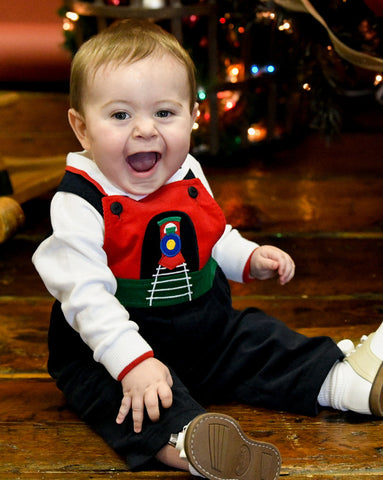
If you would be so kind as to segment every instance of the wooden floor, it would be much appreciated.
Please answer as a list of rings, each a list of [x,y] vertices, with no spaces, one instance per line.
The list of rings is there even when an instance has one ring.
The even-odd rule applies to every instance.
[[[337,340],[346,337],[356,340],[363,334],[374,330],[383,320],[383,201],[383,175],[382,170],[383,124],[382,111],[370,111],[353,111],[348,128],[337,142],[329,146],[318,136],[312,135],[293,147],[282,149],[273,155],[261,154],[250,161],[238,159],[235,166],[208,165],[207,170],[212,187],[230,222],[251,238],[283,248],[293,256],[297,266],[296,279],[283,288],[274,281],[232,286],[234,305],[240,308],[256,305],[307,335],[327,334]],[[0,246],[0,479],[47,480],[70,479],[171,479],[190,478],[187,473],[162,471],[130,473],[123,460],[112,451],[67,408],[65,401],[46,372],[47,349],[46,340],[49,313],[52,302],[31,264],[30,258],[36,247],[49,232],[48,210],[51,192],[23,205],[28,223],[14,238]],[[383,479],[383,423],[378,419],[326,409],[314,418],[234,404],[208,408],[227,413],[238,419],[247,433],[257,439],[271,442],[279,447],[283,460],[281,478],[330,480]],[[32,163],[38,156],[61,155],[78,147],[66,124],[66,99],[64,95],[27,93],[17,95],[11,104],[0,105],[0,154],[4,157],[22,157]]]

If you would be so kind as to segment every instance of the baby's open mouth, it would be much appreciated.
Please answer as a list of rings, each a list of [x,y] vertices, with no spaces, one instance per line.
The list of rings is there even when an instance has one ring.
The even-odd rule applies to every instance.
[[[134,171],[139,172],[145,172],[149,171],[154,167],[158,160],[159,160],[160,156],[158,152],[139,152],[128,157],[127,161],[130,166]]]

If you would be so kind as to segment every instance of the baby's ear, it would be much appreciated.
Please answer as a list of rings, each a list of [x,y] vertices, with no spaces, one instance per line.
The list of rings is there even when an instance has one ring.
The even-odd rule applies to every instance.
[[[199,108],[199,103],[195,102],[194,107],[192,113],[193,125],[197,117]]]
[[[75,134],[83,149],[89,151],[90,147],[90,143],[88,137],[87,129],[85,120],[83,116],[79,112],[72,108],[68,110],[68,119],[71,127]]]

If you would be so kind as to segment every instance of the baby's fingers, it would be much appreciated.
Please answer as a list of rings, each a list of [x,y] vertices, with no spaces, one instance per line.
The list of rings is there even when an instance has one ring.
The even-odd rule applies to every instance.
[[[144,399],[146,410],[150,419],[153,421],[158,421],[158,420],[160,416],[159,405],[158,396],[156,390],[152,389],[148,391],[147,391],[145,395],[145,401]]]
[[[140,433],[142,429],[142,425],[144,417],[144,403],[142,398],[137,396],[133,398],[132,403],[132,408],[133,426],[135,433]]]
[[[163,384],[159,386],[158,391],[158,397],[160,398],[162,406],[165,408],[169,408],[172,404],[173,400],[172,391],[168,384]]]
[[[117,425],[118,424],[122,424],[128,414],[131,407],[131,402],[132,404],[131,397],[128,395],[124,395],[116,420]]]
[[[283,285],[287,283],[294,277],[295,271],[295,266],[294,262],[290,259],[288,259],[288,261],[281,266],[279,270],[280,281],[281,285]]]
[[[159,398],[161,403],[164,408],[169,408],[172,404],[172,391],[167,383],[161,383],[156,391],[154,388],[146,392],[144,401],[145,403],[146,410],[150,419],[153,421],[158,421],[160,417]]]

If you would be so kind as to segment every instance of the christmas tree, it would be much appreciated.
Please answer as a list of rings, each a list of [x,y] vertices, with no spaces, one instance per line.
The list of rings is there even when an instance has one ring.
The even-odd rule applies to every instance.
[[[318,0],[294,0],[256,1],[250,6],[246,0],[218,1],[215,12],[218,71],[211,79],[209,61],[208,16],[191,13],[197,0],[184,0],[181,6],[190,6],[189,14],[182,17],[182,42],[196,63],[198,74],[198,98],[200,109],[193,136],[194,154],[209,152],[208,138],[211,132],[211,97],[217,95],[219,150],[228,154],[253,147],[278,143],[308,129],[316,129],[330,138],[341,131],[344,105],[352,98],[360,97],[372,99],[379,106],[383,104],[383,42],[383,0],[329,0],[325,2]],[[99,24],[95,16],[78,14],[73,7],[82,2],[66,2],[59,14],[63,17],[66,46],[74,53],[78,47],[79,35],[83,41],[98,32]],[[140,8],[157,9],[166,8],[166,0],[146,0]],[[106,5],[117,10],[133,3],[128,0],[104,0]],[[169,21],[161,18],[158,23],[170,30]],[[107,24],[115,20],[108,17]]]

